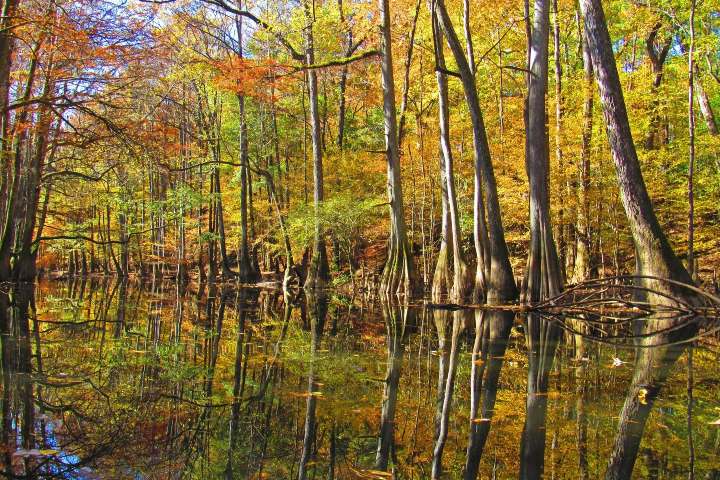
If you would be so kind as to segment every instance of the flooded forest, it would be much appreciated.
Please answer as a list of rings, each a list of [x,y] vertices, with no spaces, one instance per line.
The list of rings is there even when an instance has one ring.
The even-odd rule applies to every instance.
[[[0,0],[0,477],[12,479],[588,479],[720,480],[720,136],[715,112],[720,108],[720,4],[715,0],[276,0]]]

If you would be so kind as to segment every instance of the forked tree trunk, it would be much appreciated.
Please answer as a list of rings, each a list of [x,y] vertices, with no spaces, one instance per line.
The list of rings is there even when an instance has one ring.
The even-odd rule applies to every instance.
[[[400,160],[397,130],[397,117],[396,113],[390,21],[389,0],[379,0],[382,22],[381,26],[382,40],[382,73],[384,124],[388,173],[388,190],[390,217],[390,233],[388,249],[388,256],[384,269],[380,289],[387,293],[401,293],[407,296],[412,296],[421,292],[422,287],[416,275],[413,257],[407,237],[404,209],[404,204],[401,181]]]
[[[448,85],[444,53],[443,35],[437,22],[437,16],[430,3],[433,26],[434,49],[437,68],[436,76],[438,87],[438,107],[441,154],[441,189],[443,193],[443,228],[445,228],[445,208],[447,207],[449,226],[447,241],[452,247],[453,276],[449,293],[452,300],[460,302],[469,298],[473,288],[471,274],[464,259],[460,243],[462,234],[460,225],[454,177],[454,169],[450,135],[450,118],[448,92]],[[438,264],[442,257],[438,256]]]
[[[329,280],[329,268],[325,241],[322,226],[319,218],[321,205],[324,199],[323,165],[321,137],[321,121],[319,109],[317,73],[311,68],[307,73],[311,123],[311,132],[313,156],[314,195],[315,221],[315,231],[312,255],[305,283],[305,288],[312,289],[323,288]],[[305,42],[306,46],[305,61],[308,66],[315,63],[313,28],[314,21],[312,7],[305,0],[304,7],[306,20],[305,35]]]
[[[532,32],[530,42],[528,94],[526,100],[526,168],[530,189],[530,239],[529,254],[523,286],[523,301],[530,303],[539,301],[557,295],[562,288],[562,274],[553,235],[550,214],[549,183],[549,140],[546,125],[547,118],[545,102],[548,82],[549,0],[535,0],[534,5],[534,15]]]
[[[491,160],[489,147],[475,82],[475,76],[453,26],[443,0],[433,0],[435,12],[458,67],[473,126],[473,140],[475,167],[474,230],[477,261],[475,292],[475,298],[485,297],[488,302],[501,302],[516,299],[518,293],[509,259],[507,246],[505,240],[494,172]],[[485,283],[485,292],[483,292],[483,279]]]
[[[660,103],[660,99],[658,96],[658,90],[661,84],[664,73],[664,65],[671,47],[673,39],[672,35],[668,35],[662,44],[656,45],[657,41],[657,37],[662,27],[662,23],[659,19],[652,28],[648,36],[645,41],[646,45],[646,52],[650,60],[653,79],[650,95],[651,95],[651,107],[649,124],[644,143],[646,149],[653,149],[658,147],[661,139],[660,130],[660,115],[659,111]]]

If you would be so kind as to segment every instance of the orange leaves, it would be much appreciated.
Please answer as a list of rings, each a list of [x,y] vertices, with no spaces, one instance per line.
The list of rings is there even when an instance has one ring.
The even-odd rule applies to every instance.
[[[212,62],[211,65],[217,72],[212,79],[217,88],[243,95],[264,98],[271,101],[275,91],[282,90],[288,77],[287,68],[282,66],[274,60],[258,60],[244,59],[234,56],[225,60]]]

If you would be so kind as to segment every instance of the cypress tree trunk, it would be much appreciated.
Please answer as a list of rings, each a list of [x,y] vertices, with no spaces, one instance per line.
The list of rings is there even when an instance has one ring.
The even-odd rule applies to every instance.
[[[584,31],[582,36],[583,82],[583,103],[582,126],[581,159],[576,226],[576,251],[572,282],[577,283],[584,281],[588,278],[590,270],[591,242],[590,235],[590,217],[589,200],[590,178],[590,155],[592,138],[594,100],[594,78],[591,58]]]
[[[477,263],[475,290],[474,297],[479,299],[484,293],[487,302],[501,302],[516,299],[518,293],[508,255],[498,198],[497,189],[486,133],[475,82],[475,76],[452,24],[443,0],[433,0],[435,12],[458,67],[473,126],[473,140],[475,163],[474,231]],[[485,293],[483,289],[483,278],[485,282]],[[487,225],[485,220],[487,214]]]
[[[691,0],[690,25],[690,42],[688,56],[688,119],[689,141],[688,180],[687,182],[688,212],[687,262],[686,263],[688,271],[691,278],[695,276],[694,235],[694,181],[695,159],[695,114],[694,103],[695,91],[694,93],[695,81],[694,77],[695,71],[694,57],[695,45],[695,31],[694,27],[695,17],[695,0]]]
[[[442,212],[441,215],[441,232],[440,247],[432,280],[431,293],[433,300],[440,301],[450,292],[452,285],[449,266],[451,254],[449,250],[449,243],[452,243],[452,234],[450,224],[448,202],[448,194],[446,186],[446,159],[442,152],[439,156],[440,162],[440,173],[441,179],[440,183]]]
[[[9,130],[10,118],[10,113],[7,108],[10,98],[11,81],[10,77],[15,38],[12,29],[12,25],[15,20],[15,12],[20,0],[3,0],[0,18],[0,239],[3,233],[4,227],[3,221],[9,196],[9,178],[11,163]],[[0,272],[0,274],[6,275],[10,272]]]
[[[321,223],[319,217],[321,204],[324,199],[324,190],[321,135],[321,121],[319,109],[317,75],[315,71],[311,69],[307,71],[311,124],[311,133],[313,156],[314,204],[316,218],[313,250],[304,288],[313,289],[325,287],[330,278],[326,247]],[[311,7],[306,0],[304,6],[306,21],[305,42],[306,46],[305,61],[308,66],[315,63],[313,29],[314,19]]]
[[[549,0],[535,0],[534,5],[534,19],[530,42],[528,94],[526,100],[526,168],[530,189],[530,241],[529,254],[523,287],[523,302],[535,302],[557,295],[562,288],[562,274],[553,236],[550,215],[549,184],[549,142],[546,124],[547,120],[545,99],[547,91],[548,77],[549,5]]]
[[[605,121],[621,192],[621,196],[635,244],[637,274],[664,278],[688,284],[692,283],[691,277],[674,253],[657,220],[644,183],[631,133],[608,30],[600,0],[581,0],[580,4],[584,15],[587,40],[598,82]],[[692,324],[682,328],[669,330],[680,320],[658,318],[644,320],[635,330],[642,336],[638,342],[643,348],[638,350],[634,378],[620,416],[619,428],[606,474],[607,479],[630,478],[646,420],[653,402],[666,379],[670,368],[682,351],[676,344],[691,338],[697,327]],[[670,283],[641,277],[638,281],[639,286],[661,292],[661,294],[644,292],[644,300],[657,304],[675,304],[676,300],[700,303],[695,294]]]
[[[256,263],[251,262],[249,246],[248,221],[248,198],[251,193],[249,189],[249,157],[248,134],[246,115],[245,95],[239,92],[236,96],[238,101],[240,119],[239,128],[240,162],[241,166],[240,179],[240,202],[241,238],[238,262],[238,277],[240,282],[247,283],[256,283],[260,278],[260,273]],[[236,15],[236,31],[238,39],[237,57],[242,61],[244,56],[243,49],[243,30],[242,17]],[[238,9],[242,9],[242,0],[237,0]]]
[[[460,244],[462,234],[460,225],[454,177],[454,170],[450,136],[448,86],[444,53],[443,35],[437,22],[437,16],[431,4],[435,58],[437,67],[436,76],[438,87],[438,107],[441,154],[441,188],[443,192],[443,228],[445,228],[445,210],[446,206],[449,222],[447,240],[452,246],[453,274],[452,285],[450,296],[454,301],[461,302],[469,297],[472,291],[472,278],[465,261]],[[484,289],[484,274],[482,278]]]
[[[397,117],[396,113],[390,21],[389,0],[379,0],[382,22],[381,26],[382,38],[382,76],[384,120],[387,162],[388,166],[388,191],[390,215],[390,235],[388,249],[388,257],[383,272],[380,288],[387,293],[400,293],[411,296],[421,292],[422,287],[417,278],[412,254],[407,237],[404,209],[404,204],[401,181],[399,149],[397,131]]]
[[[605,17],[600,0],[581,0],[581,6],[585,19],[586,36],[593,65],[597,78],[608,137],[616,169],[623,205],[627,215],[635,246],[637,271],[640,275],[648,275],[666,278],[686,283],[692,283],[690,276],[673,251],[657,219],[644,182],[631,132],[623,95]],[[650,288],[654,287],[662,291],[674,288],[651,280],[642,280],[642,284]],[[663,297],[653,295],[653,300],[663,303],[668,301]],[[675,292],[681,296],[688,296],[687,292]]]

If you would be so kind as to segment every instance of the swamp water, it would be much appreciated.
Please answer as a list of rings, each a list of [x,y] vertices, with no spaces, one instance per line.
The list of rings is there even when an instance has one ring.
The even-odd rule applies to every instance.
[[[342,297],[290,299],[275,291],[205,289],[203,293],[179,292],[174,285],[148,286],[90,279],[5,290],[0,295],[2,342],[2,426],[0,474],[8,478],[125,479],[303,478],[328,479],[438,478],[604,478],[610,457],[620,466],[634,463],[633,478],[720,478],[720,382],[718,336],[706,335],[695,340],[692,349],[678,345],[666,370],[660,393],[641,384],[631,386],[638,349],[585,339],[563,330],[553,317],[473,310],[451,311],[399,306]],[[626,401],[637,413],[620,419]],[[642,438],[634,452],[631,437]]]

